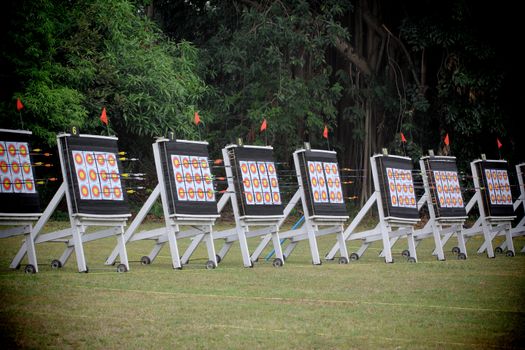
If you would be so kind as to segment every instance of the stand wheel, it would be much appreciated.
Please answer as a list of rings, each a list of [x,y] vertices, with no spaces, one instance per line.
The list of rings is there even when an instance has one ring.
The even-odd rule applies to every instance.
[[[466,260],[467,258],[466,254],[462,253],[459,253],[457,257],[459,261],[460,260]]]
[[[143,256],[140,261],[142,265],[147,265],[151,264],[151,259],[147,256]]]
[[[510,250],[509,249],[506,253],[506,256],[509,257],[514,257],[515,255],[514,251]]]
[[[413,257],[409,257],[408,260],[409,263],[416,263],[416,259]]]
[[[401,254],[403,257],[410,257],[410,253],[409,250],[403,250]]]
[[[460,251],[459,247],[456,246],[452,248],[452,253],[457,254],[461,253],[460,252]]]
[[[349,260],[345,257],[340,257],[339,260],[339,264],[348,264]]]
[[[503,250],[502,248],[498,246],[498,247],[495,248],[495,253],[501,254],[502,252],[503,254]]]
[[[119,273],[123,273],[128,271],[128,269],[126,265],[124,264],[119,264],[117,267],[117,272]]]
[[[349,257],[351,261],[355,261],[359,260],[360,257],[359,256],[357,253],[351,253],[350,257]]]
[[[32,274],[36,273],[36,269],[35,266],[34,266],[30,264],[29,264],[25,266],[24,272],[27,274]]]
[[[222,260],[222,258],[217,254],[216,255],[216,259],[218,265]]]
[[[216,267],[216,266],[215,262],[214,262],[210,260],[208,260],[205,265],[206,269],[211,270],[211,269],[215,269]]]
[[[282,267],[283,265],[283,261],[279,258],[275,258],[272,263],[273,267]]]
[[[51,268],[53,269],[57,269],[62,268],[62,264],[60,260],[59,260],[56,259],[51,262]]]

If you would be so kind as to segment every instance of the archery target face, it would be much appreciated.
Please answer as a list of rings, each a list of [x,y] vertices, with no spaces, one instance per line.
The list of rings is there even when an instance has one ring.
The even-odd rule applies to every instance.
[[[341,184],[337,162],[307,161],[307,167],[310,183],[312,196],[314,203],[343,203],[342,189]]]
[[[72,150],[74,168],[81,200],[106,200],[123,201],[124,199],[120,173],[117,162],[117,154],[109,152],[100,152]]]
[[[460,187],[458,175],[457,171],[433,171],[435,186],[437,192],[438,198],[437,197],[438,205],[442,208],[463,208],[464,206],[463,200]]]
[[[417,204],[415,194],[411,170],[388,167],[386,167],[386,171],[388,183],[389,199],[392,207],[411,208],[417,208]]]
[[[512,205],[512,198],[507,170],[503,169],[497,169],[485,168],[484,171],[484,175],[487,182],[488,188],[489,199],[491,205]]]
[[[186,155],[175,155],[171,154],[171,164],[175,180],[177,200],[182,201],[190,201],[215,202],[215,192],[213,186],[213,181],[207,157],[203,157]]]
[[[278,183],[276,170],[274,162],[266,161],[239,161],[240,172],[241,176],[242,188],[244,193],[244,197],[247,205],[281,205],[281,196]]]
[[[0,141],[0,178],[1,184],[0,189],[0,193],[12,193],[31,194],[36,193],[35,182],[30,157],[29,144],[25,142]]]

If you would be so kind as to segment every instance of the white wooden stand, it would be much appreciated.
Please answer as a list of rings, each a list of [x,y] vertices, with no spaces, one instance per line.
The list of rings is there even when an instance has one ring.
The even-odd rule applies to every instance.
[[[348,263],[349,258],[343,236],[343,225],[349,216],[316,216],[309,213],[305,191],[304,189],[298,153],[305,151],[299,150],[293,154],[298,184],[300,185],[298,189],[284,210],[284,216],[278,223],[278,227],[281,227],[295,206],[299,204],[300,199],[304,213],[304,223],[300,228],[280,233],[281,239],[287,239],[290,241],[283,254],[284,258],[287,259],[300,241],[308,240],[313,264],[318,265],[322,264],[319,253],[317,242],[317,237],[336,233],[338,243],[342,243],[339,249],[341,256],[339,262],[343,264]],[[262,240],[252,255],[252,259],[258,259],[260,255],[270,241],[270,236],[265,236]]]
[[[437,198],[432,199],[431,188],[429,173],[431,170],[426,167],[425,162],[423,157],[419,162],[425,191],[423,198],[419,201],[418,206],[419,211],[426,204],[429,214],[429,220],[422,229],[415,230],[414,235],[417,247],[422,240],[429,237],[434,237],[435,248],[432,254],[437,257],[438,260],[442,261],[446,260],[443,248],[450,238],[455,235],[458,241],[458,245],[452,249],[456,253],[459,259],[463,260],[467,258],[467,253],[465,243],[465,239],[463,235],[463,226],[467,217],[438,217],[433,204],[433,200],[437,201]],[[440,159],[447,158],[455,161],[455,157],[439,157]]]
[[[141,209],[124,234],[124,240],[126,243],[143,240],[150,240],[155,241],[155,245],[149,254],[141,258],[141,262],[144,266],[150,264],[158,255],[164,245],[168,243],[171,255],[172,265],[174,269],[182,269],[183,265],[188,264],[188,259],[180,259],[177,239],[193,238],[192,243],[196,248],[203,240],[206,244],[208,255],[208,260],[205,265],[207,269],[214,269],[217,265],[215,249],[213,242],[213,226],[219,215],[192,215],[170,214],[167,187],[164,178],[159,147],[159,143],[169,141],[166,139],[159,139],[153,145],[153,150],[158,180],[158,184],[150,195]],[[163,227],[147,231],[136,232],[138,228],[160,196],[162,204],[165,224]],[[119,250],[116,246],[113,251],[106,261],[106,265],[110,265],[115,264],[116,259],[119,254]],[[183,231],[181,227],[191,227]],[[197,201],[194,205],[198,205]]]
[[[232,148],[237,146],[232,145],[226,147],[222,150],[225,169],[228,181],[228,187],[218,203],[218,208],[219,214],[223,210],[227,203],[230,202],[233,210],[235,222],[235,228],[214,233],[214,240],[223,240],[224,244],[217,254],[218,263],[223,260],[235,242],[239,242],[244,267],[252,267],[257,258],[250,255],[247,239],[252,237],[267,236],[273,241],[276,257],[273,261],[273,267],[281,267],[284,263],[284,259],[280,242],[279,224],[284,217],[281,215],[241,216],[237,199],[233,178],[232,165],[230,161],[230,152],[233,152]],[[190,258],[197,246],[193,241],[186,251],[183,256],[183,261]],[[255,148],[258,146],[242,146]],[[252,227],[259,227],[253,230]]]
[[[361,247],[354,253],[350,254],[350,260],[358,260],[373,242],[382,241],[384,246],[379,256],[384,258],[386,263],[393,263],[391,248],[401,237],[406,237],[408,242],[408,258],[410,262],[417,262],[416,246],[414,236],[414,227],[420,219],[408,219],[389,217],[385,217],[383,207],[379,178],[376,161],[377,155],[371,157],[371,167],[374,184],[374,192],[350,224],[343,233],[343,237],[344,241],[361,240]],[[373,208],[374,204],[376,204],[379,216],[379,222],[374,229],[360,232],[354,232],[368,212]],[[333,260],[341,245],[338,241],[326,255],[326,260]]]
[[[69,176],[67,173],[66,165],[64,157],[69,155],[62,155],[62,137],[69,136],[68,134],[62,134],[57,137],[58,146],[63,178],[63,182],[44,211],[42,215],[33,228],[33,235],[34,243],[55,242],[66,243],[66,248],[60,258],[52,261],[51,268],[62,268],[66,263],[74,250],[75,251],[78,270],[80,272],[89,272],[84,253],[83,243],[112,236],[116,236],[121,262],[117,267],[117,272],[128,272],[129,266],[125,244],[123,237],[124,228],[131,214],[117,215],[106,215],[80,214],[74,213],[71,195],[68,190],[68,182]],[[65,195],[70,219],[70,226],[69,228],[44,234],[40,233],[42,229],[49,219]],[[26,253],[32,254],[27,248],[27,244],[24,244],[20,249],[10,265],[12,268],[16,268],[20,263]],[[108,228],[94,232],[86,233],[87,228],[91,226],[98,227],[110,227]],[[92,135],[85,135],[91,137],[95,137]]]
[[[471,161],[471,169],[476,192],[469,202],[466,208],[468,214],[477,203],[479,213],[479,217],[471,228],[462,231],[466,241],[471,238],[478,235],[483,235],[484,242],[476,253],[480,254],[486,251],[488,258],[495,258],[493,244],[494,238],[498,236],[505,236],[505,244],[507,248],[507,256],[514,256],[515,252],[512,237],[511,225],[516,216],[488,216],[483,205],[483,201],[481,191],[482,182],[480,181],[481,177],[476,168],[476,164],[482,160]]]

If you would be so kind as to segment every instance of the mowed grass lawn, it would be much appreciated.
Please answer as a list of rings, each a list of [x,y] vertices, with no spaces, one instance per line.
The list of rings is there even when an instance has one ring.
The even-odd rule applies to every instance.
[[[0,240],[0,327],[2,348],[147,349],[324,349],[393,349],[516,348],[525,347],[525,254],[519,253],[513,258],[498,255],[494,260],[475,253],[482,241],[479,237],[468,242],[469,260],[459,261],[449,252],[445,262],[438,261],[431,255],[433,240],[428,238],[418,248],[419,264],[408,263],[400,254],[406,247],[406,239],[394,246],[395,264],[385,264],[379,256],[380,242],[373,245],[359,261],[344,265],[325,261],[322,266],[312,266],[307,240],[301,243],[282,268],[275,268],[263,259],[252,268],[243,268],[237,244],[216,270],[205,270],[206,250],[200,247],[190,264],[182,270],[172,270],[167,244],[150,266],[139,265],[140,256],[148,254],[154,244],[150,241],[128,243],[131,271],[121,274],[103,264],[116,242],[113,237],[84,244],[90,273],[78,273],[74,255],[62,269],[53,270],[48,263],[61,255],[65,245],[58,243],[37,244],[40,273],[26,276],[22,270],[10,270],[8,266],[21,243],[21,237]],[[336,239],[333,235],[318,240],[322,257]],[[47,230],[66,227],[66,221],[48,224]],[[517,252],[522,249],[525,240],[515,239]],[[147,223],[144,228],[160,227],[160,223]],[[249,240],[252,250],[258,242],[258,238]],[[181,240],[181,253],[190,240]],[[351,242],[348,251],[355,251],[357,243]],[[448,253],[454,244],[448,243]]]

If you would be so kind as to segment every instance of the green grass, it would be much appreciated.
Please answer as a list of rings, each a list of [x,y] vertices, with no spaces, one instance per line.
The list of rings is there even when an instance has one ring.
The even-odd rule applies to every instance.
[[[346,265],[326,261],[322,266],[312,266],[307,241],[301,243],[281,269],[272,268],[271,262],[258,262],[253,269],[243,268],[237,244],[216,270],[205,270],[206,253],[204,247],[199,248],[190,264],[182,270],[172,270],[168,247],[163,248],[158,258],[150,266],[141,266],[137,261],[153,247],[151,240],[127,244],[132,271],[121,275],[102,263],[115,245],[114,237],[84,244],[90,274],[78,274],[74,255],[61,270],[52,270],[48,263],[61,255],[64,245],[55,243],[37,244],[40,273],[33,275],[24,275],[23,270],[13,271],[7,267],[21,243],[21,237],[0,240],[0,340],[4,348],[145,349],[250,349],[325,349],[395,349],[516,348],[525,347],[525,253],[509,258],[499,254],[494,260],[474,253],[483,240],[474,238],[468,243],[469,260],[459,262],[451,253],[447,253],[447,261],[440,262],[431,256],[433,241],[427,238],[418,248],[419,264],[409,264],[399,253],[406,248],[406,241],[400,241],[394,248],[395,264],[386,264],[378,256],[380,243],[373,245],[359,261]],[[333,235],[319,239],[321,256],[329,249],[335,240]],[[55,222],[48,225],[48,230],[64,227],[65,223]],[[517,251],[523,247],[525,240],[515,240]],[[190,240],[181,240],[181,253]],[[355,251],[357,243],[350,243],[349,252]],[[145,227],[159,227],[159,223],[148,223]],[[251,239],[252,250],[259,239]],[[447,251],[454,245],[449,243]]]

